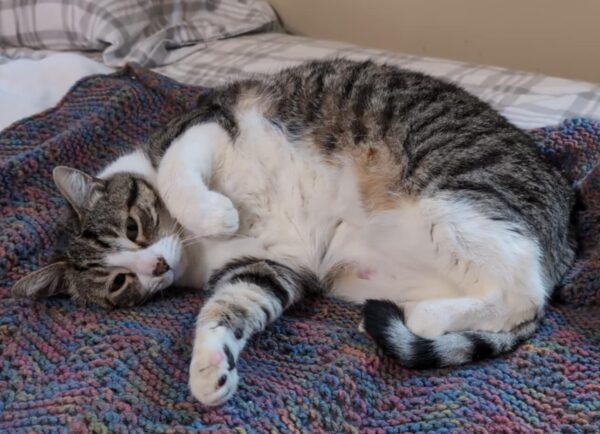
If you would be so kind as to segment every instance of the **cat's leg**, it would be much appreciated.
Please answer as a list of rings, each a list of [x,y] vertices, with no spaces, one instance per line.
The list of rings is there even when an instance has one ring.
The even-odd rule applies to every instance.
[[[202,308],[197,320],[189,383],[192,394],[201,402],[207,405],[217,405],[227,400],[236,390],[238,379],[236,364],[241,351],[250,337],[255,333],[261,331],[271,322],[278,318],[284,310],[301,298],[307,288],[318,286],[316,279],[310,273],[298,272],[283,264],[266,259],[242,258],[228,263],[214,273],[209,282],[209,287],[214,289],[214,294]]]
[[[524,235],[525,230],[513,222],[490,219],[468,204],[438,201],[429,210],[428,217],[433,218],[428,236],[433,247],[431,261],[439,271],[445,275],[451,284],[445,292],[436,297],[422,299],[402,304],[407,327],[417,335],[425,337],[437,336],[450,332],[472,330],[495,332],[508,331],[520,324],[536,317],[544,308],[547,296],[547,285],[540,259],[542,255],[534,238]],[[428,276],[423,276],[424,283]]]
[[[540,251],[535,241],[517,232],[508,223],[470,219],[468,214],[462,212],[462,220],[454,219],[447,226],[442,219],[437,219],[436,226],[421,237],[421,241],[426,241],[426,236],[433,243],[431,269],[408,266],[394,296],[391,291],[365,291],[368,298],[363,306],[364,329],[383,349],[397,357],[404,366],[415,368],[427,368],[457,365],[509,352],[534,333],[540,322],[546,299],[546,283],[540,262]],[[437,274],[445,276],[449,284],[437,285],[431,276]],[[367,275],[370,279],[367,283],[377,288],[378,277]]]
[[[230,199],[209,189],[208,185],[218,165],[225,148],[231,144],[231,136],[215,121],[192,126],[173,141],[160,161],[158,171],[157,186],[162,199],[173,216],[187,229],[197,235],[206,236],[236,233],[239,225],[238,213]]]

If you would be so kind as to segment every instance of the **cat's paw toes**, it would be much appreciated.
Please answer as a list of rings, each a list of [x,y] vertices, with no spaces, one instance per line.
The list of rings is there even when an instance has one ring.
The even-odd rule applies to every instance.
[[[222,404],[232,397],[236,390],[239,378],[236,368],[229,370],[224,366],[208,368],[198,361],[192,360],[190,367],[190,376],[189,385],[192,395],[203,404],[209,406],[214,406]]]
[[[447,332],[447,324],[443,317],[429,310],[425,304],[418,303],[411,308],[405,308],[405,324],[414,334],[426,338],[431,338],[442,335]]]
[[[237,372],[233,346],[233,342],[227,343],[231,336],[223,336],[231,333],[226,330],[218,330],[213,329],[200,332],[194,345],[193,356],[190,365],[190,374],[189,385],[192,395],[203,404],[211,406],[220,405],[229,399],[236,391],[239,378]]]
[[[211,191],[204,195],[200,204],[201,211],[193,218],[188,219],[188,229],[196,234],[205,236],[228,235],[237,232],[239,225],[239,215],[237,210],[231,200],[225,196]]]

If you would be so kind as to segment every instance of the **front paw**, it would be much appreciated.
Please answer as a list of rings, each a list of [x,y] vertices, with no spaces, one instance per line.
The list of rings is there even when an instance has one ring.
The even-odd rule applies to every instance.
[[[198,331],[195,341],[190,369],[189,386],[193,396],[204,405],[213,406],[220,405],[229,399],[236,391],[239,378],[236,367],[237,345],[231,332],[226,328],[217,326],[213,328],[207,328]]]
[[[187,208],[185,215],[180,216],[179,220],[186,228],[196,235],[205,236],[213,236],[234,234],[239,229],[239,214],[231,200],[227,197],[221,194],[210,191],[200,197],[195,212],[191,208]]]

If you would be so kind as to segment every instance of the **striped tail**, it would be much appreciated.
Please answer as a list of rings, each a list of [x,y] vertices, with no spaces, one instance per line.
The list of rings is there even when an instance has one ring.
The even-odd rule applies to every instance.
[[[416,335],[407,328],[404,322],[404,314],[400,307],[391,301],[379,300],[367,300],[363,308],[364,324],[365,330],[383,350],[397,358],[404,367],[419,369],[435,368],[464,364],[469,362],[493,357],[512,351],[520,344],[534,334],[541,321],[541,315],[537,315],[533,319],[520,324],[511,330],[506,332],[464,331],[460,332],[452,332],[433,338],[424,338]]]

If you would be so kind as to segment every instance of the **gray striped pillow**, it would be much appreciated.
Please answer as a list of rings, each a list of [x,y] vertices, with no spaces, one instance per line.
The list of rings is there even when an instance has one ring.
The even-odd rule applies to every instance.
[[[266,1],[262,0],[14,0],[0,2],[0,45],[59,50],[90,50],[103,51],[104,62],[111,66],[119,66],[129,61],[134,61],[149,67],[162,65],[171,49],[233,36],[253,31],[278,28],[276,16]]]

